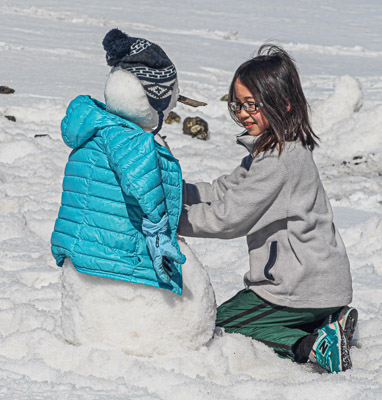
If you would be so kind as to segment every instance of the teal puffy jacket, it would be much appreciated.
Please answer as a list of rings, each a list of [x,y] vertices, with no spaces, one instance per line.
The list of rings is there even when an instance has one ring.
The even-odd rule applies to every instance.
[[[177,228],[182,205],[182,183],[181,170],[178,162],[169,151],[154,140],[154,135],[145,131],[133,123],[106,111],[105,105],[89,96],[79,96],[70,103],[61,125],[63,141],[73,149],[66,166],[63,184],[62,202],[51,239],[51,250],[58,266],[63,266],[65,257],[69,257],[76,269],[82,273],[169,289],[178,294],[182,293],[181,265],[176,265],[177,271],[168,285],[158,279],[146,246],[146,241],[141,229],[143,215],[155,223],[159,222],[164,213],[168,214],[172,243],[179,249],[176,237]]]

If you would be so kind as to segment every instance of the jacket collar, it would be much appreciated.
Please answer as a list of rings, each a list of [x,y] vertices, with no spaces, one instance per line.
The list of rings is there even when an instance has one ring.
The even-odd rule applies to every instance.
[[[255,141],[256,141],[256,137],[249,135],[250,134],[246,131],[245,131],[240,134],[236,136],[237,144],[244,146],[248,151],[250,153],[252,153]]]

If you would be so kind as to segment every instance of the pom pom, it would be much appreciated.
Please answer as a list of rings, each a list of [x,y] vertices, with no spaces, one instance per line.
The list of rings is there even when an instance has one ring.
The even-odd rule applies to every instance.
[[[126,34],[118,29],[113,29],[107,33],[104,38],[102,43],[105,50],[107,54],[107,60],[115,59],[119,59],[126,55],[130,51],[131,41],[130,37]]]

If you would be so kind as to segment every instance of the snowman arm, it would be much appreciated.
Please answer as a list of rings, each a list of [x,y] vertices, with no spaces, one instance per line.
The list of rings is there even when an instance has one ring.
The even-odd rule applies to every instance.
[[[155,149],[154,138],[152,134],[144,132],[136,131],[122,127],[114,128],[104,130],[103,137],[106,151],[110,166],[115,173],[125,194],[130,194],[138,201],[143,213],[148,219],[154,223],[158,223],[161,219],[165,212],[165,199],[160,169],[158,163],[158,156]]]

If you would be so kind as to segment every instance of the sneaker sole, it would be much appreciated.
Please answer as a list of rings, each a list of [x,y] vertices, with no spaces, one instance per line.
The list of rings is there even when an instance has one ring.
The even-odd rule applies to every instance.
[[[345,371],[352,368],[352,362],[350,356],[349,348],[348,345],[348,341],[346,337],[345,333],[340,324],[337,325],[339,326],[341,333],[341,345],[340,343],[341,351],[341,356],[340,354],[341,360],[341,371]]]
[[[350,348],[352,344],[352,341],[356,327],[358,319],[358,312],[355,308],[351,308],[349,312],[345,313],[345,315],[339,318],[339,321],[344,335],[346,339],[348,348]]]

